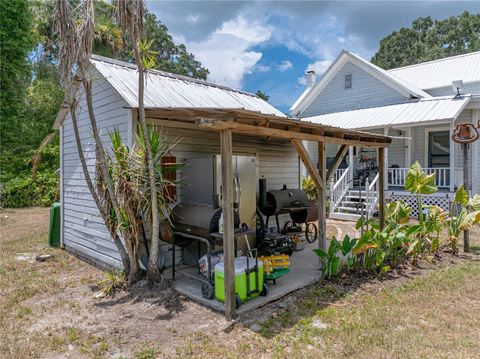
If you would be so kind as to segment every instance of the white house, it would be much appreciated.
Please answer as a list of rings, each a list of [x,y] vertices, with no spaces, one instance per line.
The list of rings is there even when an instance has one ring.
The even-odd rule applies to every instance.
[[[314,73],[307,73],[307,88],[290,109],[293,116],[300,120],[387,135],[395,137],[387,152],[386,170],[387,196],[393,199],[401,199],[415,206],[415,200],[404,188],[406,174],[410,165],[417,160],[428,173],[435,172],[437,185],[441,191],[425,200],[430,204],[436,204],[446,208],[456,187],[463,183],[463,154],[460,145],[453,142],[450,137],[458,123],[472,123],[478,127],[480,120],[480,52],[476,52],[418,64],[386,71],[350,52],[343,50],[317,82]],[[375,190],[378,178],[376,168],[376,151],[369,148],[350,148],[343,164],[343,170],[338,172],[336,180],[332,183],[331,214],[333,218],[351,218],[357,216],[360,209],[358,195],[366,196],[370,215],[374,211],[377,194]],[[469,183],[472,194],[480,192],[480,140],[469,145]],[[316,159],[317,149],[316,143],[308,143],[310,156]],[[329,146],[327,156],[332,157],[336,152],[335,146]]]

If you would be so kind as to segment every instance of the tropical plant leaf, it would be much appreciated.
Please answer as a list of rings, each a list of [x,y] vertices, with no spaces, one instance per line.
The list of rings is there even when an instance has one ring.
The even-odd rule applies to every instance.
[[[476,211],[480,210],[480,194],[476,193],[478,194],[473,195],[475,196],[469,200],[467,205],[472,208]]]
[[[467,213],[463,218],[459,227],[460,231],[465,231],[471,229],[475,224],[479,223],[480,219],[480,211],[475,211],[473,212]]]
[[[469,201],[469,195],[467,190],[462,186],[460,186],[456,191],[454,197],[454,202],[457,203],[464,205],[468,205],[467,204]]]

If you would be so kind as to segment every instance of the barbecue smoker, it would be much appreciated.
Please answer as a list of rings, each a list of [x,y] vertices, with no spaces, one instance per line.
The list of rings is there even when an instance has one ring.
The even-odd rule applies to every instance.
[[[218,237],[219,227],[219,223],[222,211],[221,207],[217,207],[212,205],[195,203],[181,203],[173,209],[171,218],[174,229],[174,234],[172,237],[172,280],[175,280],[175,272],[181,269],[177,269],[175,263],[175,246],[181,246],[186,247],[193,241],[198,242],[197,261],[201,255],[200,243],[205,243],[207,250],[207,280],[200,279],[198,276],[193,276],[185,271],[181,271],[185,275],[202,282],[202,296],[208,299],[212,299],[214,294],[214,285],[212,273],[212,266],[211,257],[223,251],[214,251],[215,244],[222,244],[215,241]],[[237,209],[234,212],[234,225],[236,229],[240,227],[240,220]],[[184,269],[190,268],[188,266],[182,269]]]
[[[259,206],[260,212],[266,217],[266,225],[268,228],[269,217],[275,216],[278,231],[281,231],[279,223],[278,215],[283,214],[289,214],[291,219],[284,225],[283,232],[293,232],[301,230],[301,224],[305,224],[305,235],[306,239],[309,243],[313,243],[318,238],[318,230],[316,225],[309,222],[314,222],[318,220],[318,207],[307,199],[305,191],[298,189],[288,189],[285,184],[281,190],[271,190],[267,192],[266,187],[266,179],[259,179]]]

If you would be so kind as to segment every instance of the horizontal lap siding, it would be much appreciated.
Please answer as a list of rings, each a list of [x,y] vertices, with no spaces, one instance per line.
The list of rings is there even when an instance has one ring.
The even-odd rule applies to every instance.
[[[267,190],[280,189],[285,184],[289,188],[299,188],[299,162],[297,153],[290,142],[286,141],[272,140],[262,139],[251,136],[244,136],[233,134],[233,155],[249,154],[257,156],[258,176],[267,180]],[[220,138],[218,133],[209,131],[189,130],[165,128],[160,127],[156,129],[165,136],[172,142],[174,141],[178,142],[174,148],[172,155],[179,157],[193,156],[198,153],[207,154],[220,154]],[[282,214],[280,221],[281,226],[290,218]],[[273,225],[273,220],[268,225]]]
[[[443,87],[425,90],[426,92],[435,97],[440,96],[450,96],[456,94],[456,91],[454,91],[451,85],[449,86]],[[470,83],[464,84],[463,93],[466,94],[479,94],[480,92],[480,82],[473,82],[475,83]]]
[[[405,97],[390,87],[353,64],[348,61],[331,80],[317,97],[301,115],[305,117],[329,113],[383,105],[401,102],[405,100]],[[352,88],[345,90],[345,75],[352,74]]]
[[[71,119],[68,115],[63,124],[63,135],[62,139],[63,147],[63,218],[64,244],[67,249],[99,265],[106,267],[121,267],[121,259],[92,197],[85,181],[83,171],[80,163]],[[130,117],[130,111],[124,108],[127,104],[109,84],[103,79],[97,79],[93,84],[94,110],[98,127],[106,148],[110,147],[109,131],[118,128],[122,138],[127,141]],[[87,111],[86,103],[82,89],[79,95],[79,105],[77,109],[77,118],[82,145],[91,177],[95,179],[95,144]]]
[[[405,147],[406,141],[403,139],[392,139],[392,142],[388,148],[388,167],[391,167],[392,165],[396,165],[402,168],[407,166],[405,163]],[[399,136],[398,131],[394,130],[389,130],[389,136]],[[405,135],[404,131],[400,136],[406,136]]]
[[[290,142],[274,140],[269,141],[260,139],[252,136],[245,136],[233,135],[233,154],[256,154],[258,159],[258,171],[260,178],[267,178],[267,185],[269,189],[278,189],[284,184],[291,188],[299,188],[298,165],[298,155]],[[220,154],[220,142],[218,133],[209,131],[185,130],[166,128],[158,128],[158,130],[172,142],[178,142],[173,150],[173,154],[180,157],[189,154],[199,153]]]

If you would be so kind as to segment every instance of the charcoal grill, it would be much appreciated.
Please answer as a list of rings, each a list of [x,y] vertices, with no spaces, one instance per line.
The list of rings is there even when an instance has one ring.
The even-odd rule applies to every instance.
[[[197,276],[193,276],[184,271],[182,273],[194,279],[202,282],[202,294],[205,298],[212,299],[214,293],[211,260],[211,256],[216,253],[213,250],[216,236],[214,234],[219,233],[219,222],[222,211],[220,207],[216,209],[213,205],[194,203],[180,203],[173,209],[171,217],[174,230],[174,234],[172,237],[172,280],[175,280],[175,272],[181,270],[176,268],[175,263],[175,245],[184,246],[194,241],[198,242],[198,257],[200,257],[200,243],[204,243],[207,248],[207,257],[208,267],[207,280],[202,279]],[[240,223],[238,212],[234,210],[234,227],[239,229]],[[189,268],[192,266],[188,266],[181,269]]]
[[[301,224],[305,224],[305,233],[307,241],[311,243],[317,239],[318,235],[318,231],[317,227],[313,222],[318,221],[318,209],[317,205],[308,200],[306,193],[300,189],[289,189],[285,184],[281,190],[266,190],[266,179],[259,179],[259,208],[261,212],[266,218],[266,226],[268,227],[269,217],[275,216],[278,231],[280,231],[279,218],[277,217],[281,214],[289,214],[291,220],[286,223],[283,229],[285,231],[292,231],[300,227]]]

